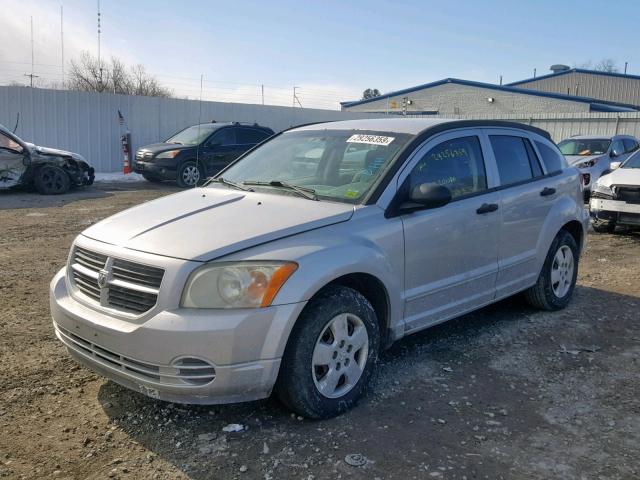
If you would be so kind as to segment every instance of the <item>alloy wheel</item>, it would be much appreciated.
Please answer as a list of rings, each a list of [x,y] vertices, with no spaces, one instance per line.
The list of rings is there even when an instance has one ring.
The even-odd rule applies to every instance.
[[[555,255],[552,265],[551,272],[551,284],[554,294],[559,298],[563,298],[570,291],[573,280],[574,267],[574,260],[573,253],[570,247],[566,245],[562,245],[558,250]]]
[[[200,172],[197,166],[193,165],[188,165],[182,169],[182,179],[185,184],[191,186],[196,185],[200,180]]]

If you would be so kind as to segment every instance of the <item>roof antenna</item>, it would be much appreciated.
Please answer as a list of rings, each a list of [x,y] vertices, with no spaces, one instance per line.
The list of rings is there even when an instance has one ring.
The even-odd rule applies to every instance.
[[[20,113],[18,112],[17,114],[15,128],[14,126],[13,133],[15,134],[17,130],[19,123],[20,117]]]
[[[198,142],[200,142],[200,132],[202,120],[202,106],[203,84],[203,74],[201,74],[200,79],[200,91],[199,106],[198,129],[198,135],[197,133]],[[196,150],[196,167],[199,172],[200,170],[199,165],[199,161],[200,143],[198,143]],[[198,180],[194,184],[194,188],[198,187],[198,183],[202,180],[198,176]]]

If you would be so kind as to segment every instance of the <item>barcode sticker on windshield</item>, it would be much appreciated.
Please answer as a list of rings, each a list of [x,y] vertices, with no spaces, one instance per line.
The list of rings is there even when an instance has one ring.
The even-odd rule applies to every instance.
[[[359,143],[379,145],[386,146],[390,144],[395,138],[395,137],[373,135],[355,134],[350,137],[345,141],[348,143]]]

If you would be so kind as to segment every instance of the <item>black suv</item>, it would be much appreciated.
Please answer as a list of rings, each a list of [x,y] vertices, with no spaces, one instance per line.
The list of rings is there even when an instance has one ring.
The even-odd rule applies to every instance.
[[[139,149],[136,153],[134,171],[143,175],[146,180],[153,182],[165,180],[176,180],[179,186],[187,187],[199,184],[208,176],[212,176],[249,149],[274,134],[272,129],[255,124],[227,123],[212,122],[188,127],[174,135],[162,143],[148,145]]]

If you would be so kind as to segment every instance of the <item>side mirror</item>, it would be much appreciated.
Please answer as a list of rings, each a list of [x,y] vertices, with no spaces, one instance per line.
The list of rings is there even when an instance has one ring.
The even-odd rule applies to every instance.
[[[619,168],[621,164],[621,162],[611,162],[610,165],[610,170],[614,170]]]
[[[424,209],[430,209],[442,207],[450,202],[452,198],[451,191],[444,186],[433,183],[423,183],[415,186],[410,192],[408,201],[401,205],[401,209],[403,212],[414,211]]]
[[[623,152],[616,148],[613,148],[610,153],[610,157],[614,158],[619,156],[622,155]]]

